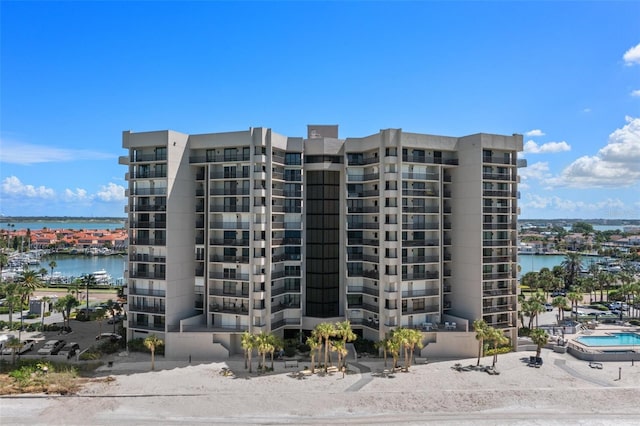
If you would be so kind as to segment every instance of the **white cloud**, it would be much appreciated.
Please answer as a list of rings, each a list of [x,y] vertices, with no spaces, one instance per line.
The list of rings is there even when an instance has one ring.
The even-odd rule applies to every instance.
[[[564,141],[558,142],[549,142],[539,145],[532,140],[530,140],[525,143],[524,148],[524,153],[536,154],[553,153],[563,152],[571,150],[571,146]]]
[[[109,202],[120,202],[125,201],[125,191],[124,187],[111,182],[106,186],[102,186],[100,191],[97,192],[96,197],[102,201]]]
[[[585,113],[589,113],[591,112],[591,108],[584,108],[583,111]]]
[[[624,187],[631,186],[640,181],[640,118],[626,117],[627,124],[611,133],[607,145],[598,151],[595,156],[584,156],[579,158],[562,171],[560,175],[546,181],[553,186],[585,187]]]
[[[77,187],[75,192],[70,189],[65,189],[65,190],[61,198],[66,201],[87,201],[91,199],[86,190]]]
[[[10,140],[2,139],[0,142],[0,150],[3,154],[0,158],[0,162],[7,163],[25,165],[54,162],[65,162],[81,160],[90,160],[113,159],[116,155],[88,150],[64,149],[41,145],[36,145],[22,142],[18,143]]]
[[[639,44],[635,46],[626,51],[623,57],[624,62],[628,65],[636,64],[640,64],[640,44]]]
[[[525,168],[519,169],[518,174],[524,182],[529,179],[533,179],[542,180],[551,177],[551,175],[549,172],[549,166],[547,162],[538,162],[528,165]],[[518,186],[522,189],[522,183]]]
[[[619,199],[613,199],[609,198],[595,202],[583,201],[577,201],[568,199],[564,199],[557,196],[550,196],[546,197],[536,194],[527,194],[526,199],[522,204],[522,208],[527,208],[564,211],[568,213],[573,212],[581,213],[586,212],[610,212],[612,216],[617,217],[615,213],[625,209],[625,203]]]
[[[629,94],[633,97],[640,97],[640,89],[636,90],[634,90]]]
[[[40,200],[49,203],[57,201],[63,203],[74,204],[81,203],[85,205],[90,205],[96,202],[104,202],[109,203],[126,201],[124,187],[111,182],[106,185],[101,186],[99,191],[94,194],[89,193],[86,189],[80,188],[73,190],[68,188],[58,194],[54,189],[43,186],[35,186],[22,183],[18,177],[15,176],[5,177],[0,186],[0,205],[5,201],[19,202],[22,199]]]
[[[534,129],[525,133],[526,136],[531,137],[536,137],[543,136],[546,134],[539,129]]]
[[[51,199],[55,197],[55,192],[53,189],[42,186],[37,187],[32,185],[26,185],[21,182],[20,179],[15,176],[11,176],[4,179],[1,186],[2,193],[10,197],[18,197],[36,198]]]

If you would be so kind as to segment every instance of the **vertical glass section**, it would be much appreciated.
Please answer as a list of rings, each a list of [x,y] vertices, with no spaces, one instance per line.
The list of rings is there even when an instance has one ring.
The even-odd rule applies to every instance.
[[[339,212],[340,177],[339,172],[329,171],[311,171],[306,174],[307,192],[306,231],[306,316],[324,318],[339,316]]]

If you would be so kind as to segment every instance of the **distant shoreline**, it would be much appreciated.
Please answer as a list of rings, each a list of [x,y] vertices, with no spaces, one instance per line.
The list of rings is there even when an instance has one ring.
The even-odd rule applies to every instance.
[[[0,223],[21,222],[31,222],[35,223],[42,222],[122,222],[126,220],[125,216],[121,218],[111,217],[59,217],[37,216],[29,217],[13,216],[11,217],[5,216],[0,218]]]

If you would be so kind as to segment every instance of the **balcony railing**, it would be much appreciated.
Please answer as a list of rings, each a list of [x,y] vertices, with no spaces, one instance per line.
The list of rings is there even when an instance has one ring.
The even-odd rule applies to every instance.
[[[274,297],[282,294],[289,293],[300,293],[301,289],[299,285],[297,286],[272,287],[271,292],[271,296]]]
[[[251,257],[247,256],[232,256],[214,255],[210,255],[209,257],[209,261],[212,262],[217,262],[238,263],[242,263],[244,264],[249,263]]]
[[[213,279],[232,280],[248,281],[249,279],[249,274],[244,274],[238,273],[232,274],[224,272],[220,272],[210,271],[209,274],[209,278]]]
[[[165,330],[165,325],[149,323],[145,322],[138,322],[130,321],[128,324],[128,328],[133,328],[150,330],[163,331]]]
[[[403,179],[414,180],[421,180],[419,181],[429,180],[438,181],[439,179],[439,174],[437,173],[416,173],[404,172],[402,173],[402,177]]]
[[[155,279],[163,280],[166,278],[166,274],[163,272],[138,271],[132,270],[129,275],[130,278],[134,278]]]
[[[150,222],[152,221],[132,221],[134,222],[130,222],[130,224],[131,228],[152,229],[161,229],[166,228],[166,222],[162,221],[163,222],[156,221]]]
[[[439,289],[420,289],[422,290],[403,291],[402,293],[402,297],[405,298],[426,297],[433,296],[438,296],[440,293]]]
[[[160,297],[164,297],[166,296],[166,292],[167,291],[163,290],[143,289],[134,287],[129,287],[128,295],[147,296]]]
[[[371,295],[377,297],[379,296],[379,289],[362,286],[348,286],[347,288],[347,292],[350,293],[361,293]]]
[[[437,279],[439,276],[438,272],[420,272],[416,273],[403,273],[402,276],[402,280],[405,281],[412,280],[433,279]]]
[[[302,321],[298,318],[286,318],[276,321],[272,322],[271,325],[272,330],[286,326],[300,326]]]
[[[439,262],[439,257],[437,256],[409,256],[405,257],[402,257],[402,264],[423,263],[435,263]]]
[[[426,246],[438,246],[439,244],[439,240],[437,239],[424,239],[420,240],[403,240],[402,242],[402,246],[405,247]]]
[[[248,230],[250,226],[250,222],[210,222],[209,227],[213,229],[227,229]]]
[[[131,244],[134,245],[157,245],[162,246],[166,245],[166,239],[155,238],[135,238],[131,240]]]
[[[137,304],[133,304],[129,303],[128,306],[129,312],[142,312],[160,314],[165,314],[165,308],[161,306],[150,306]]]
[[[292,303],[283,303],[275,304],[271,306],[271,312],[274,313],[287,309],[298,309],[302,308],[300,302],[296,303],[294,302],[290,302]]]
[[[248,246],[249,244],[249,239],[217,239],[213,238],[208,240],[210,245],[231,246]]]

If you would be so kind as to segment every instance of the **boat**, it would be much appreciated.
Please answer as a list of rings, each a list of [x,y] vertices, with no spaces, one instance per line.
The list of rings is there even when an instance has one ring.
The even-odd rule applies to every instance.
[[[106,270],[102,269],[101,270],[95,271],[92,274],[97,284],[111,284],[112,280],[112,277],[108,274]]]

